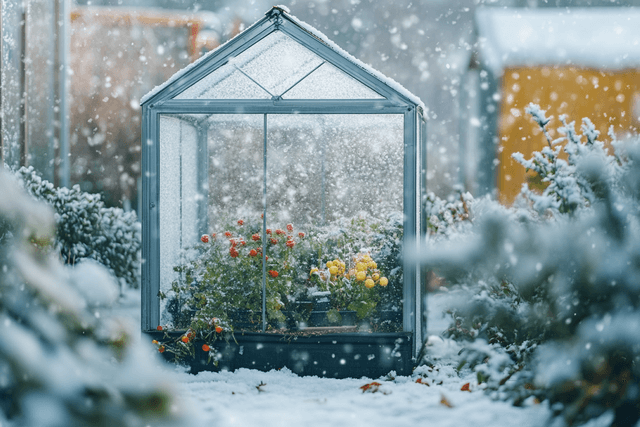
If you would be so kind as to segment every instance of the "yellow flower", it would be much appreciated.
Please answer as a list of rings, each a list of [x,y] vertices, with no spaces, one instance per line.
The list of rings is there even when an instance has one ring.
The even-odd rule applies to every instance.
[[[359,281],[364,281],[366,278],[366,273],[363,271],[358,271],[356,275],[356,280]]]
[[[378,281],[380,277],[379,273],[374,273],[372,276],[372,277],[374,281]]]
[[[329,271],[332,276],[334,276],[338,274],[338,267],[334,265],[329,268]]]
[[[326,266],[328,268],[332,267],[333,265],[333,261],[327,261]]]
[[[380,277],[380,283],[379,281],[380,286],[384,287],[387,286],[388,282],[388,279],[386,277],[382,277],[381,279]]]
[[[357,272],[356,269],[350,269],[348,273],[348,276],[355,276]]]
[[[367,268],[366,264],[362,262],[358,262],[356,266],[357,271],[362,272],[364,272]]]
[[[366,287],[370,289],[374,287],[375,285],[374,281],[371,279],[366,279],[365,283],[365,287]]]
[[[311,274],[315,273],[319,271],[318,268],[315,267],[311,269],[310,274]]]
[[[372,260],[367,263],[367,267],[373,269],[377,268],[377,263],[376,265],[375,261]]]
[[[362,258],[364,262],[368,262],[371,261],[371,257],[367,254],[365,254]]]

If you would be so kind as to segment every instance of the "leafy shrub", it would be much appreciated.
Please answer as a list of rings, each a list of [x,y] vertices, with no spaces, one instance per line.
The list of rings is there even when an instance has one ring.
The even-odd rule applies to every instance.
[[[532,193],[525,185],[522,195],[542,216],[527,210],[507,209],[496,204],[476,216],[471,232],[451,243],[439,245],[422,260],[457,285],[462,301],[453,311],[454,323],[448,332],[452,336],[469,339],[469,343],[463,353],[465,362],[478,373],[478,379],[494,396],[520,403],[531,395],[550,401],[552,409],[570,425],[582,423],[610,411],[615,426],[634,425],[640,418],[640,359],[640,235],[640,140],[615,144],[616,154],[609,154],[588,120],[584,121],[582,137],[573,131],[574,125],[561,116],[563,139],[550,141],[546,128],[550,120],[536,105],[527,108],[543,129],[549,145],[528,160],[517,154],[513,157],[527,167],[535,170],[548,185],[541,194]],[[566,152],[567,160],[560,159],[561,147]]]
[[[322,312],[329,324],[339,326],[346,311],[354,311],[357,317],[357,326],[378,331],[396,331],[400,326],[394,315],[383,317],[382,312],[401,313],[402,283],[403,279],[400,255],[402,236],[402,225],[394,215],[385,221],[360,218],[347,220],[337,226],[315,227],[301,232],[289,224],[282,228],[268,228],[266,232],[267,242],[263,244],[262,223],[240,220],[229,223],[223,230],[201,237],[201,243],[185,251],[186,263],[174,268],[182,277],[173,283],[172,289],[160,296],[168,299],[167,310],[171,316],[171,322],[163,325],[162,329],[185,330],[181,336],[172,340],[166,335],[164,341],[157,343],[159,349],[174,353],[178,359],[194,355],[193,341],[197,339],[205,342],[212,360],[216,358],[212,344],[219,339],[230,339],[233,330],[262,330],[262,305],[263,251],[266,258],[266,312],[267,330],[285,332],[303,330],[314,308],[324,300],[326,307],[315,312]]]
[[[110,274],[96,262],[85,260],[73,266],[63,266],[49,244],[54,234],[54,221],[52,208],[26,195],[4,170],[0,170],[0,186],[4,195],[0,199],[0,312],[0,421],[2,425],[47,426],[102,426],[179,425],[184,421],[176,405],[173,392],[163,383],[169,375],[155,358],[152,348],[141,341],[137,325],[131,325],[124,319],[106,319],[98,317],[101,308],[116,299],[119,291]]]
[[[53,207],[55,213],[56,227],[55,246],[65,264],[74,264],[85,258],[94,259],[111,270],[116,277],[122,280],[131,287],[138,288],[140,281],[140,265],[141,227],[134,212],[125,212],[119,208],[106,208],[99,195],[82,192],[77,185],[70,188],[57,188],[51,183],[41,178],[32,168],[21,167],[15,174],[29,194]]]

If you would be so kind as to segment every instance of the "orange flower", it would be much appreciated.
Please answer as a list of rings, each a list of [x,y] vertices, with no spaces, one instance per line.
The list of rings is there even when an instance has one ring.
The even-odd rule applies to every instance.
[[[206,234],[205,234],[201,236],[201,241],[204,243],[209,243],[209,236]]]
[[[216,326],[215,330],[217,334],[218,333],[221,333],[223,330],[224,329],[220,326]]]
[[[158,349],[159,352],[162,353],[165,351],[165,347],[164,346],[160,346]]]
[[[164,330],[163,329],[163,327],[159,325],[158,327],[157,325],[157,330],[160,331]]]
[[[300,238],[304,238],[305,237],[305,233],[303,232],[299,232],[298,235]]]
[[[274,278],[278,277],[278,272],[274,270],[270,270],[268,273]]]
[[[286,242],[286,246],[290,248],[293,248],[295,246],[295,242],[293,240],[289,240]]]
[[[254,249],[252,249],[249,253],[250,256],[253,257],[257,256],[258,252]]]
[[[246,245],[246,242],[243,240],[241,240],[240,243],[243,247],[244,246]]]
[[[259,241],[260,239],[260,235],[257,233],[252,235],[252,240],[255,241]]]
[[[189,342],[189,338],[185,335],[184,334],[181,338],[181,340],[183,343],[187,343]]]
[[[241,219],[237,221],[238,225],[241,226],[244,224],[244,221]]]
[[[286,226],[287,230],[291,232],[292,230],[293,232],[293,225],[291,224],[287,224]]]
[[[227,231],[224,233],[227,238],[228,236],[228,238],[232,236],[232,233],[228,231]]]
[[[160,343],[156,340],[152,340],[152,343],[154,344],[158,344]]]
[[[205,353],[206,352],[210,351],[210,346],[206,344],[204,344],[202,345],[202,349]]]
[[[470,383],[466,383],[461,387],[461,391],[469,391],[470,393]]]

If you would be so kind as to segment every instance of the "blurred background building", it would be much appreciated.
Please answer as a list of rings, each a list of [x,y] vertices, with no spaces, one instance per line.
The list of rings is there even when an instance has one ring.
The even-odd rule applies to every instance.
[[[535,141],[521,148],[522,138],[532,142],[536,132],[522,110],[529,101],[538,102],[552,114],[567,113],[578,123],[582,116],[591,116],[602,133],[613,115],[617,133],[637,132],[637,60],[638,34],[620,20],[626,16],[637,21],[640,0],[400,0],[393,2],[365,0],[282,0],[293,15],[319,29],[354,56],[399,82],[426,102],[428,121],[428,189],[445,196],[457,183],[477,195],[497,190],[502,201],[510,203],[522,180],[535,178],[511,174],[510,152],[538,149]],[[79,184],[84,190],[101,193],[109,205],[137,208],[140,169],[139,98],[198,57],[260,18],[273,4],[265,0],[1,0],[1,158],[10,165],[32,165],[56,185]],[[601,32],[624,30],[608,42],[635,46],[624,60],[627,68],[611,67],[612,59],[601,65],[576,61],[574,44],[566,43],[563,36],[584,24],[573,18],[578,7],[615,9],[619,19],[612,24],[604,15],[590,26]],[[550,62],[515,60],[530,57],[522,41],[522,22],[530,26],[530,40],[554,40]],[[583,40],[583,57],[591,52],[612,51],[593,38]],[[552,24],[537,21],[536,11],[552,11],[561,20]],[[498,62],[490,58],[491,49],[498,52]],[[501,33],[490,33],[497,24]]]

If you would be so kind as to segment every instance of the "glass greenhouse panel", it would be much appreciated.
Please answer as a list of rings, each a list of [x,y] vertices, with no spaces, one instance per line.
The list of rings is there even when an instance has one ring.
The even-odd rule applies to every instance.
[[[256,328],[260,325],[262,293],[262,261],[256,250],[252,253],[247,243],[257,244],[251,237],[262,232],[260,217],[263,210],[263,115],[162,115],[160,121],[160,167],[163,172],[160,188],[160,259],[161,322],[179,329],[187,328],[200,317],[219,318],[227,324],[237,321],[237,328]],[[238,318],[240,312],[245,316],[241,322]]]
[[[184,276],[175,267],[185,263],[185,250],[191,247],[199,241],[201,231],[206,229],[206,219],[202,215],[205,207],[203,194],[206,190],[202,185],[202,176],[206,172],[201,160],[206,150],[198,125],[199,116],[163,115],[160,119],[160,168],[163,172],[163,177],[160,183],[159,205],[160,215],[160,292],[167,293],[174,283],[184,283]]]
[[[384,99],[382,96],[343,72],[336,67],[328,63],[324,63],[316,70],[288,90],[283,95],[283,99]]]
[[[267,267],[271,273],[266,279],[272,288],[278,288],[287,327],[310,332],[321,331],[326,327],[332,332],[377,331],[401,331],[402,270],[398,256],[402,239],[403,185],[403,115],[269,115],[267,129],[267,219],[268,237],[267,254],[272,257]]]
[[[270,99],[269,93],[263,89],[242,73],[230,65],[226,65],[209,74],[189,88],[174,98],[177,99]]]

